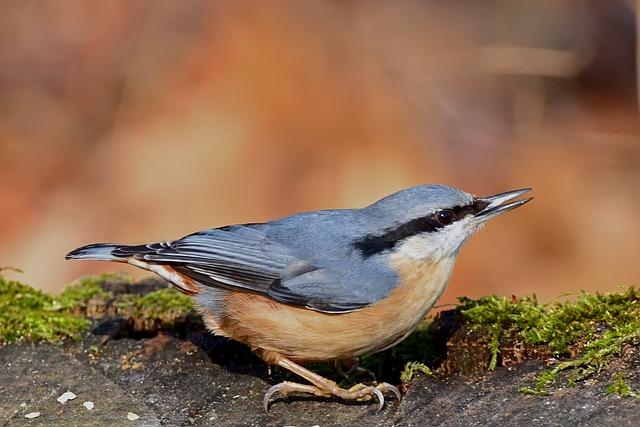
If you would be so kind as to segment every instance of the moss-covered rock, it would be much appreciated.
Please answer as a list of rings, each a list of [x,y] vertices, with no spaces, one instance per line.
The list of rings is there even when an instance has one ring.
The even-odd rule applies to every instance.
[[[104,274],[84,277],[67,286],[60,295],[51,295],[35,289],[16,280],[9,280],[0,274],[0,342],[27,341],[36,341],[59,342],[65,339],[77,339],[90,328],[92,321],[109,317],[129,319],[135,330],[148,332],[163,328],[171,328],[175,322],[194,312],[190,299],[164,284],[154,282],[154,291],[142,293],[121,292],[122,284],[137,287],[128,276],[119,274]]]
[[[487,367],[492,370],[502,361],[513,359],[513,354],[517,349],[521,359],[540,358],[545,355],[565,359],[539,375],[535,386],[520,389],[526,393],[539,395],[548,393],[546,386],[557,380],[559,373],[567,373],[568,384],[572,385],[589,377],[622,353],[625,346],[637,346],[640,342],[640,293],[636,288],[630,287],[624,291],[599,294],[581,293],[575,301],[554,302],[547,304],[539,304],[535,297],[511,298],[491,296],[474,301],[463,297],[458,309],[463,315],[469,329],[481,333],[481,339],[489,348],[492,355]]]
[[[89,328],[90,322],[85,319],[71,313],[70,306],[74,304],[76,295],[66,295],[54,296],[47,294],[14,280],[10,280],[0,275],[0,342],[9,342],[25,340],[38,341],[58,342],[66,338],[77,338]]]
[[[461,297],[459,306],[426,322],[400,344],[384,352],[362,358],[362,366],[380,378],[408,382],[419,372],[430,373],[433,369],[440,377],[456,373],[469,374],[515,364],[532,359],[557,361],[551,367],[540,374],[535,383],[520,390],[526,393],[540,395],[548,394],[550,385],[561,376],[570,386],[589,377],[613,360],[629,346],[637,346],[640,342],[640,292],[634,287],[623,291],[600,294],[581,293],[575,300],[540,304],[535,297],[509,298],[490,296],[475,300]],[[66,287],[60,295],[49,295],[14,280],[9,280],[0,275],[0,342],[25,341],[59,342],[65,339],[77,339],[92,326],[98,334],[117,336],[151,336],[161,330],[168,331],[200,322],[189,297],[181,294],[162,281],[150,280],[134,283],[127,276],[107,274],[82,278]],[[632,396],[634,391],[624,392],[620,378],[612,383],[615,394]],[[318,367],[320,373],[331,374],[326,367]]]
[[[540,305],[534,297],[506,298],[493,296],[475,300],[463,298],[459,306],[426,321],[402,343],[384,352],[361,358],[362,366],[375,374],[376,379],[403,386],[404,396],[401,402],[390,401],[381,414],[367,404],[345,406],[331,400],[294,396],[285,397],[287,405],[273,405],[271,415],[263,414],[262,393],[272,384],[288,379],[300,381],[298,377],[276,369],[269,375],[265,365],[243,345],[209,333],[188,299],[159,278],[133,282],[126,276],[106,275],[83,278],[68,286],[60,295],[50,295],[0,276],[0,356],[0,392],[3,396],[0,412],[6,419],[19,420],[28,412],[40,411],[42,423],[66,425],[91,420],[101,426],[122,415],[122,402],[150,423],[218,425],[257,424],[315,424],[320,420],[338,425],[370,423],[377,425],[451,425],[496,423],[527,424],[541,419],[562,425],[625,425],[634,425],[639,403],[640,377],[636,368],[640,364],[638,291],[634,288],[609,294],[582,294],[571,300]],[[96,401],[96,409],[88,412],[80,404],[61,407],[54,397],[69,389],[80,397]],[[311,368],[329,378],[338,379],[328,363]],[[375,379],[363,375],[339,381],[342,386]],[[535,395],[550,395],[542,402],[517,392],[518,388]],[[557,386],[576,384],[575,389],[551,394]],[[8,344],[9,341],[42,341],[46,342]],[[236,410],[243,399],[243,411]],[[510,369],[495,369],[513,364]],[[93,384],[108,384],[100,389]]]

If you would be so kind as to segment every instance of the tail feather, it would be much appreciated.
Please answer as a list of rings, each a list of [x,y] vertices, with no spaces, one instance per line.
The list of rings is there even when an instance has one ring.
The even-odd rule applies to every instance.
[[[154,272],[175,286],[177,290],[187,295],[194,295],[199,292],[199,288],[195,280],[177,271],[172,266],[154,262],[148,262],[135,256],[151,252],[155,245],[162,248],[164,244],[155,244],[135,246],[118,245],[114,244],[99,243],[81,247],[72,251],[66,255],[65,259],[98,260],[124,262]]]
[[[72,251],[65,256],[65,259],[76,259],[99,260],[113,261],[126,262],[126,259],[118,256],[113,255],[113,251],[122,245],[99,243],[84,246]]]

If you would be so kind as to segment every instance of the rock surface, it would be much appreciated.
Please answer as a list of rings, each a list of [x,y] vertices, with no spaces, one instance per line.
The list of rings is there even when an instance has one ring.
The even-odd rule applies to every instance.
[[[382,412],[376,412],[376,405],[364,403],[347,404],[331,399],[291,396],[274,400],[268,415],[262,408],[263,393],[269,386],[282,380],[283,373],[276,370],[270,374],[267,367],[243,345],[208,334],[197,317],[187,319],[176,329],[141,333],[131,327],[136,322],[116,317],[105,317],[95,322],[91,333],[78,342],[68,342],[60,345],[24,343],[1,345],[0,352],[0,425],[97,426],[213,425],[218,426],[259,425],[332,426],[371,425],[394,426],[526,425],[640,425],[640,399],[606,394],[615,372],[624,372],[626,384],[635,389],[640,388],[640,355],[635,347],[627,349],[623,356],[588,380],[575,387],[555,389],[551,396],[538,397],[519,393],[518,388],[532,385],[536,374],[545,367],[542,361],[531,361],[475,376],[452,375],[435,378],[420,375],[407,385],[406,394],[400,403],[390,399]],[[78,397],[63,404],[56,399],[68,390]],[[82,404],[90,400],[95,406],[90,411]],[[39,411],[39,416],[29,419],[25,415]]]

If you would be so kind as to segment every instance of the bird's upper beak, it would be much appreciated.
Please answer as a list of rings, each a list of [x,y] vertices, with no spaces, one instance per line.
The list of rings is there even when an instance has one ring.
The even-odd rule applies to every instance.
[[[478,197],[477,200],[486,206],[474,215],[478,222],[478,223],[482,223],[492,218],[501,214],[512,210],[528,202],[534,198],[532,197],[526,198],[521,200],[511,201],[532,190],[529,188],[525,188],[506,192],[486,197]]]

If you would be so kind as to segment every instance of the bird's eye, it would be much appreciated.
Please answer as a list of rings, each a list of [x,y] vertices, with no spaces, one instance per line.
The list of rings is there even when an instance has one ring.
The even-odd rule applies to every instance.
[[[452,223],[453,221],[453,215],[451,211],[447,210],[443,210],[436,213],[436,217],[438,222],[443,225],[448,225]]]

